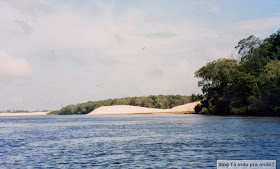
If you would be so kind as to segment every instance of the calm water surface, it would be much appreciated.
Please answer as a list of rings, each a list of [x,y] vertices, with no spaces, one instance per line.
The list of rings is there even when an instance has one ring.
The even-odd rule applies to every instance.
[[[173,168],[216,168],[216,159],[224,160],[228,159],[235,160],[276,160],[279,167],[280,157],[280,118],[262,117],[230,117],[214,116],[192,115],[129,115],[127,116],[64,116],[30,117],[0,117],[0,168]]]

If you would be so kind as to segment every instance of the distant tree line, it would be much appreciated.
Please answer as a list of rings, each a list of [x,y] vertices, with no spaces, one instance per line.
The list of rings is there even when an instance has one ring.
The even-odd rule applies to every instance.
[[[0,113],[24,113],[39,112],[47,112],[50,110],[21,110],[10,109],[6,110],[0,110]]]
[[[60,110],[50,112],[50,114],[68,115],[75,114],[87,114],[96,109],[102,106],[121,105],[128,105],[144,107],[150,108],[169,109],[176,106],[185,104],[193,101],[197,101],[198,99],[197,95],[188,96],[174,95],[160,95],[156,96],[152,95],[151,96],[143,97],[131,97],[115,99],[110,99],[98,101],[90,101],[86,103],[82,103],[74,105],[69,105],[65,107],[64,107]]]
[[[3,112],[8,113],[22,113],[31,112],[27,110],[18,110],[10,109],[8,110],[4,110],[0,111],[0,113],[5,113]]]
[[[203,94],[199,96],[202,103],[195,108],[196,113],[227,115],[257,115],[280,116],[280,30],[263,40],[251,35],[247,38],[240,41],[236,47],[239,51],[240,60],[230,59],[220,59],[209,63],[198,70],[194,75],[202,80],[198,82],[198,86],[202,87]]]

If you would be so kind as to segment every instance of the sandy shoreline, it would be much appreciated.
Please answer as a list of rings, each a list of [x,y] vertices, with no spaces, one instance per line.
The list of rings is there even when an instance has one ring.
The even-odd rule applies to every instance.
[[[148,108],[136,106],[124,105],[104,106],[101,107],[96,109],[88,114],[86,115],[119,115],[138,114],[184,114],[193,113],[194,111],[194,107],[201,102],[192,102],[194,103],[190,103],[174,107],[171,109],[164,109]]]
[[[170,109],[166,109],[148,108],[136,106],[124,105],[123,105],[103,106],[96,109],[88,114],[86,115],[120,115],[139,114],[189,114],[194,112],[194,107],[201,102],[193,102],[195,103],[190,103],[174,107]],[[0,117],[12,117],[31,116],[45,116],[50,112],[24,112],[22,113],[0,113]]]
[[[44,116],[48,114],[50,112],[26,112],[22,113],[0,113],[0,117],[10,117],[25,116]]]

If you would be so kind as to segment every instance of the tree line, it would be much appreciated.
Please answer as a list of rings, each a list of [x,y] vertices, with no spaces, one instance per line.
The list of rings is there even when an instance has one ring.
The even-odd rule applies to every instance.
[[[174,95],[160,95],[156,96],[154,95],[150,95],[152,96],[142,97],[131,97],[115,99],[110,99],[98,101],[90,101],[86,103],[82,103],[74,105],[69,105],[65,107],[64,106],[61,110],[57,110],[49,113],[52,114],[66,115],[75,114],[87,114],[96,109],[102,106],[121,105],[128,105],[144,107],[151,108],[170,109],[170,108],[188,103],[199,100],[197,95],[188,96]]]
[[[240,58],[239,60],[233,59],[219,59],[212,62],[208,63],[195,72],[195,77],[201,78],[197,85],[202,88],[202,95],[200,95],[201,104],[195,107],[196,113],[226,115],[257,115],[280,116],[280,30],[279,30],[267,38],[262,40],[252,35],[247,38],[240,40],[235,48],[238,49]]]

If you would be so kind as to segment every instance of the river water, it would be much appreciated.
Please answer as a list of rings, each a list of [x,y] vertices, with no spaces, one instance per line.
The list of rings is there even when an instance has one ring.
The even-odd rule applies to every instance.
[[[279,167],[280,157],[280,118],[266,117],[237,117],[194,115],[136,115],[114,116],[76,116],[15,117],[0,117],[0,168],[118,168],[188,168],[192,169],[201,168],[216,168],[216,160],[276,160]]]

